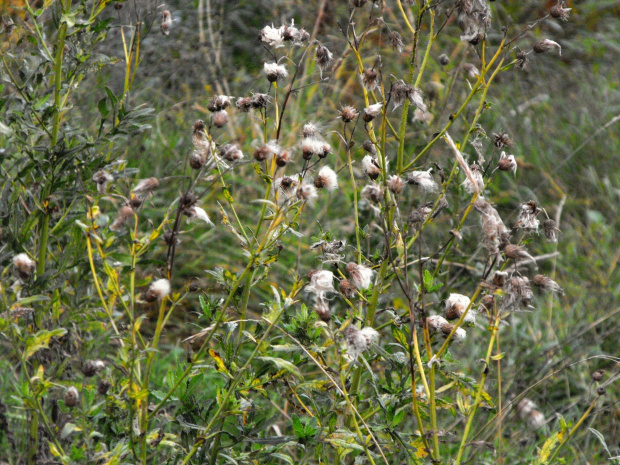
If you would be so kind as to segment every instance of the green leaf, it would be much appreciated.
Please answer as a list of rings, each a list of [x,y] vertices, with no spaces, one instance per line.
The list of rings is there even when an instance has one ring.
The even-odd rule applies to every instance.
[[[104,96],[104,98],[100,99],[98,103],[98,109],[101,115],[102,119],[106,119],[109,114],[109,112],[107,106],[107,100]]]
[[[280,358],[264,356],[265,357],[257,357],[257,359],[272,363],[280,370],[284,370],[289,372],[294,375],[300,378],[303,378],[297,367],[292,363]]]
[[[432,276],[432,275],[429,270],[424,270],[423,281],[424,286],[427,292],[434,292],[443,287],[443,283],[437,282],[436,282]]]
[[[26,359],[30,358],[33,355],[40,349],[49,347],[49,343],[52,337],[60,337],[64,336],[67,332],[67,330],[63,328],[58,328],[51,331],[43,330],[39,331],[36,335],[29,338],[26,343],[26,348],[25,355]]]
[[[305,436],[305,429],[302,423],[300,418],[296,415],[293,414],[292,417],[293,427],[295,434],[299,439],[303,439]]]

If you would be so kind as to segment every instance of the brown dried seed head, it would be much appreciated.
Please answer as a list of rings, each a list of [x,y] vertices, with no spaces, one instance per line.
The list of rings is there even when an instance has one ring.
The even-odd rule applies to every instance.
[[[224,110],[222,110],[217,112],[212,115],[212,119],[214,126],[218,128],[222,128],[224,126],[228,123],[229,119],[227,112]]]
[[[110,382],[106,380],[100,380],[97,386],[97,390],[100,395],[106,395],[111,386]]]
[[[239,110],[243,112],[249,112],[249,111],[253,106],[252,101],[253,100],[249,97],[238,98],[235,104],[238,110]]]
[[[373,155],[376,155],[376,148],[373,142],[369,140],[365,140],[363,144],[363,147],[365,151]]]
[[[401,35],[397,32],[393,31],[388,35],[388,39],[391,44],[393,49],[398,51],[400,53],[402,52],[404,45]]]
[[[606,394],[606,389],[602,386],[601,386],[597,388],[597,394],[600,396],[602,396]]]
[[[503,132],[498,132],[500,133],[494,133],[493,136],[494,144],[497,148],[501,149],[507,146],[512,146],[513,142],[507,133]]]
[[[255,160],[260,161],[264,161],[270,153],[270,152],[269,148],[265,145],[258,147],[254,153],[254,156]]]
[[[603,379],[604,375],[604,370],[600,369],[592,373],[592,379],[597,382],[599,382]]]
[[[197,120],[194,124],[193,129],[193,133],[196,134],[196,133],[204,131],[205,127],[204,121],[202,120]]]
[[[571,8],[564,8],[564,2],[558,4],[551,7],[550,11],[550,15],[554,18],[559,19],[565,21],[567,21],[571,10]]]
[[[71,408],[76,406],[78,402],[79,398],[79,394],[77,389],[73,386],[71,386],[65,390],[63,397],[64,402],[67,407]]]
[[[355,107],[348,105],[343,107],[342,106],[340,113],[340,117],[344,123],[348,123],[352,121],[357,117],[359,113]]]
[[[561,54],[561,46],[557,42],[547,39],[545,39],[540,41],[534,45],[533,50],[537,53],[544,53],[554,48],[558,48],[559,54],[560,56]]]
[[[291,156],[289,151],[287,150],[283,150],[277,154],[276,157],[276,162],[277,166],[282,167],[286,166],[291,160]]]
[[[439,63],[443,66],[445,66],[449,64],[450,60],[450,58],[445,54],[441,54],[438,58]]]
[[[190,167],[193,169],[197,170],[203,167],[205,163],[205,160],[202,154],[196,151],[194,151],[190,157],[189,162]]]
[[[347,299],[351,299],[355,297],[356,293],[355,287],[351,284],[349,280],[345,279],[344,279],[340,281],[339,286],[339,290],[343,296],[347,298]]]

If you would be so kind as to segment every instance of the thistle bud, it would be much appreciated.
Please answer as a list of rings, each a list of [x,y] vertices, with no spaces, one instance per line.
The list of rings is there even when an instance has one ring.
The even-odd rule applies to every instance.
[[[557,293],[564,294],[563,289],[554,281],[550,278],[543,275],[539,274],[534,276],[532,283],[536,286],[544,290]]]
[[[148,194],[152,192],[159,187],[159,182],[157,178],[153,177],[149,178],[140,180],[136,186],[132,191],[132,193],[137,194]]]
[[[537,53],[544,53],[554,48],[558,48],[559,55],[561,56],[561,48],[560,44],[554,41],[548,39],[544,39],[534,45],[533,50]]]
[[[74,407],[78,404],[79,398],[79,393],[77,389],[73,386],[72,386],[64,390],[64,392],[63,399],[66,406],[70,408]]]
[[[146,292],[144,297],[147,302],[154,302],[158,300],[161,300],[168,296],[170,292],[170,282],[166,279],[159,279],[153,282],[152,282],[149,288]]]
[[[109,381],[105,380],[101,379],[103,380],[100,380],[97,386],[97,390],[100,395],[106,395],[111,387],[111,383]]]
[[[555,5],[550,8],[550,14],[552,17],[563,21],[567,21],[571,10],[571,8],[564,8],[564,2],[562,2]]]
[[[599,369],[592,373],[592,377],[593,381],[598,382],[599,382],[603,379],[605,371],[603,369]]]
[[[598,396],[602,396],[606,394],[606,390],[605,387],[601,386],[600,385],[597,389],[597,394]]]
[[[367,91],[372,91],[379,88],[380,84],[380,80],[378,71],[373,68],[366,68],[361,75],[362,84]]]
[[[27,254],[23,253],[14,256],[12,260],[14,266],[18,274],[19,278],[23,281],[25,281],[31,277],[35,270],[36,266],[36,262],[30,258]]]
[[[125,206],[120,209],[116,218],[112,224],[109,227],[110,230],[116,232],[120,231],[130,218],[132,218],[134,214],[134,209],[130,206]]]
[[[362,166],[366,175],[373,181],[377,179],[381,173],[381,170],[377,162],[374,158],[367,154],[362,160]]]
[[[162,16],[160,25],[160,29],[163,35],[168,37],[170,33],[170,29],[172,25],[172,17],[171,13],[167,10],[162,11]]]
[[[97,190],[99,194],[105,194],[108,185],[114,180],[113,176],[103,170],[101,170],[96,172],[93,176],[92,180],[97,184]]]
[[[514,155],[508,155],[502,151],[498,163],[498,169],[501,171],[514,172],[512,173],[516,175],[517,168],[518,166],[516,161]]]
[[[348,123],[356,119],[359,114],[355,107],[348,105],[343,107],[342,106],[339,116],[342,120],[344,123]]]
[[[288,73],[285,67],[274,62],[275,63],[264,63],[264,72],[269,82],[273,83],[288,76]]]
[[[221,128],[227,124],[229,120],[229,116],[225,110],[221,110],[212,114],[212,121],[214,126],[218,128]]]
[[[395,175],[392,175],[388,177],[387,184],[389,190],[395,195],[399,195],[402,191],[404,187],[404,181],[399,176]]]
[[[324,188],[329,191],[332,191],[338,188],[338,184],[337,175],[334,170],[327,166],[323,166],[319,171],[317,176],[314,181],[314,186],[318,189]]]
[[[398,51],[398,53],[402,53],[404,45],[401,35],[397,32],[393,31],[388,35],[388,39],[393,49]]]
[[[352,299],[354,298],[356,294],[356,290],[349,280],[345,279],[342,279],[339,283],[339,290],[342,295],[346,298],[348,299]]]
[[[83,374],[87,377],[91,377],[95,375],[101,371],[105,368],[105,363],[100,360],[87,360],[83,365],[81,370]]]
[[[445,66],[449,64],[450,60],[450,58],[445,54],[441,54],[438,58],[438,60],[441,66]]]
[[[368,289],[372,283],[372,279],[374,272],[372,269],[362,265],[359,265],[353,262],[349,262],[346,267],[346,271],[349,277],[349,283],[359,290]]]
[[[207,104],[207,109],[211,112],[215,113],[224,110],[229,107],[232,101],[233,96],[220,95],[216,95],[218,96],[213,96],[208,105]]]

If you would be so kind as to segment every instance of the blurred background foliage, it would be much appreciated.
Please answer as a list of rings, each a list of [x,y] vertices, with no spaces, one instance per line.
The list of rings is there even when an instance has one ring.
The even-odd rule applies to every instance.
[[[542,244],[536,253],[552,257],[539,263],[543,272],[554,275],[567,294],[552,300],[538,299],[535,312],[515,315],[502,335],[504,390],[509,397],[539,382],[530,394],[549,420],[557,413],[574,420],[583,410],[594,390],[590,374],[599,367],[616,374],[620,367],[595,358],[572,366],[576,362],[599,354],[619,355],[620,311],[620,100],[620,4],[612,0],[568,1],[573,9],[568,23],[547,19],[526,34],[525,44],[548,36],[562,45],[562,54],[535,55],[524,71],[514,69],[500,76],[488,95],[489,106],[479,122],[487,133],[506,131],[515,142],[511,150],[520,162],[517,178],[505,176],[491,187],[493,200],[508,224],[519,203],[534,199],[560,218],[559,245]],[[112,26],[99,51],[118,61],[87,77],[88,84],[72,97],[75,115],[95,131],[99,123],[98,103],[108,86],[116,94],[122,91],[125,73],[119,25],[144,20],[146,33],[141,44],[142,59],[129,100],[131,104],[152,106],[151,129],[131,138],[112,155],[99,146],[102,155],[123,158],[144,177],[168,178],[144,215],[156,225],[182,188],[175,176],[191,149],[192,122],[208,118],[206,105],[213,94],[240,96],[267,91],[268,82],[255,80],[269,54],[258,39],[258,31],[267,24],[279,25],[293,21],[315,35],[339,57],[352,62],[338,24],[348,16],[347,2],[330,0],[206,0],[157,2],[153,0],[126,1],[112,12]],[[444,123],[454,109],[442,107],[441,93],[453,80],[466,91],[463,64],[479,62],[475,52],[451,33],[434,46],[422,86],[434,119],[429,122],[411,121],[405,154],[416,153]],[[337,238],[353,242],[353,226],[342,222],[343,213],[351,210],[351,190],[346,188],[318,201],[313,215],[298,226],[305,239],[286,236],[284,247],[269,276],[284,288],[318,262],[309,247],[321,230],[340,234]],[[302,88],[294,97],[286,122],[283,145],[294,145],[304,122],[315,121],[330,130],[341,104],[361,104],[354,96],[360,82],[339,60],[324,82],[317,83],[318,72],[307,73]],[[214,299],[222,289],[205,271],[219,266],[236,273],[243,257],[233,237],[222,227],[184,229],[176,263],[182,263],[173,288],[195,281]],[[510,38],[516,34],[514,24],[529,24],[544,16],[554,1],[493,1],[493,44],[501,39],[500,25],[507,26]],[[167,376],[166,362],[173,363],[186,355],[179,341],[196,330],[198,300],[191,300],[165,337],[170,350],[156,369],[159,377]],[[587,420],[607,438],[610,449],[618,456],[620,415],[616,388],[610,387],[606,407]],[[255,198],[261,187],[250,165],[235,173],[232,189],[242,220],[255,220],[258,207],[242,200]],[[592,434],[584,428],[570,445],[571,463],[609,463],[608,457]],[[247,145],[260,141],[261,125],[243,113],[221,131],[218,142],[236,141]],[[525,428],[517,419],[505,428],[515,453],[514,463],[526,463],[540,443],[536,434],[523,432]],[[461,264],[477,245],[477,219],[471,219],[464,229],[464,241],[454,248],[447,260]],[[403,75],[407,65],[406,53],[383,57],[384,75]],[[449,284],[467,281],[476,270],[450,265],[440,279]],[[216,223],[220,221],[217,200],[222,201],[222,191],[214,188],[201,202]],[[195,381],[196,400],[206,401],[212,397],[213,379]],[[166,250],[163,242],[157,244],[145,276],[163,266]],[[165,7],[175,18],[169,37],[159,33],[159,15]],[[258,315],[258,303],[271,298],[267,280],[251,299],[249,308]],[[446,169],[450,155],[443,147],[434,147],[428,160]],[[482,355],[472,343],[457,349],[469,366]],[[335,169],[344,167],[344,150],[335,150]],[[3,19],[19,16],[1,0]],[[373,222],[371,211],[361,212],[362,226]],[[438,57],[445,53],[452,59],[446,67],[439,64]],[[365,60],[373,64],[372,46],[366,45]],[[359,164],[362,154],[360,138],[354,152]],[[451,2],[439,2],[439,11],[451,8]],[[474,156],[474,147],[467,146],[464,151]],[[335,135],[330,142],[339,147]]]

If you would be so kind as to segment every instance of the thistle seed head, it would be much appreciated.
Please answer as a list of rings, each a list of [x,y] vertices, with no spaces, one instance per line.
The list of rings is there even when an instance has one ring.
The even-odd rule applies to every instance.
[[[338,188],[338,184],[337,175],[334,170],[327,166],[323,166],[319,171],[314,181],[314,186],[318,189],[324,188],[329,191],[332,191]]]
[[[169,295],[171,289],[170,286],[170,282],[166,279],[158,279],[152,283],[146,292],[144,297],[147,302],[154,302],[158,300],[162,300]]]
[[[353,262],[349,262],[346,267],[346,271],[349,277],[349,281],[353,286],[359,290],[365,289],[369,288],[372,282],[372,279],[374,272],[371,268],[366,267],[362,265],[359,265]]]

